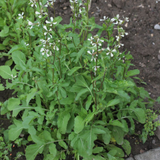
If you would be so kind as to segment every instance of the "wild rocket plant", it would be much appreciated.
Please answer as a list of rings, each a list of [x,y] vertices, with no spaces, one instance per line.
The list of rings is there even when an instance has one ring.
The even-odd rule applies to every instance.
[[[8,128],[8,136],[10,141],[16,141],[19,137],[23,133],[28,141],[25,155],[27,160],[34,160],[37,154],[43,154],[44,160],[51,159],[56,160],[65,159],[67,155],[74,155],[75,159],[79,160],[81,157],[85,160],[109,160],[113,159],[122,160],[124,156],[123,148],[126,154],[130,155],[131,149],[129,142],[123,138],[127,134],[134,134],[135,130],[135,121],[145,123],[146,98],[150,99],[147,91],[136,85],[131,77],[139,73],[139,70],[128,70],[131,65],[132,56],[128,53],[120,52],[119,49],[122,45],[121,40],[127,34],[122,27],[122,24],[129,19],[120,20],[119,15],[111,19],[104,16],[101,20],[104,24],[98,25],[94,22],[94,17],[89,18],[87,3],[85,8],[80,0],[75,1],[71,1],[71,6],[73,15],[70,19],[70,23],[61,25],[62,17],[48,17],[47,10],[48,5],[54,6],[54,2],[38,1],[31,1],[18,16],[15,21],[22,24],[15,32],[19,32],[20,37],[17,44],[13,45],[7,54],[10,55],[15,65],[12,70],[8,65],[0,66],[0,73],[2,77],[6,79],[6,86],[0,85],[1,89],[13,89],[16,96],[10,98],[2,104],[1,111],[2,116],[5,114],[12,119],[13,124]],[[97,29],[97,33],[93,35],[94,29]],[[112,36],[114,31],[116,31],[116,36]],[[102,37],[102,32],[106,35]]]

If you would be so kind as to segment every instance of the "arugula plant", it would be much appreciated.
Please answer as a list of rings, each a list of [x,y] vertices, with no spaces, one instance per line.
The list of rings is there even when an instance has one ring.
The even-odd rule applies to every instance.
[[[140,70],[130,70],[132,56],[125,52],[121,53],[119,49],[122,45],[120,39],[127,35],[121,25],[129,19],[120,20],[119,15],[112,19],[105,17],[100,20],[104,23],[98,26],[95,22],[94,17],[89,18],[88,13],[88,3],[86,3],[86,8],[81,7],[81,1],[71,1],[73,16],[68,24],[61,25],[62,17],[47,17],[46,6],[55,4],[44,1],[32,1],[28,6],[28,10],[35,11],[30,17],[20,18],[24,23],[28,23],[27,27],[22,28],[22,32],[25,33],[20,44],[14,45],[9,52],[15,65],[12,70],[8,65],[0,66],[0,74],[6,81],[6,86],[1,86],[2,88],[13,89],[17,96],[10,98],[2,104],[1,111],[2,115],[6,114],[11,118],[13,123],[8,130],[9,141],[16,141],[20,134],[24,134],[28,141],[25,155],[27,160],[34,160],[37,154],[44,154],[44,160],[52,159],[56,160],[65,159],[67,155],[74,155],[75,159],[79,160],[81,156],[85,160],[109,160],[113,159],[122,160],[124,156],[124,151],[128,156],[132,150],[128,141],[123,138],[127,134],[134,134],[135,130],[135,121],[145,124],[146,108],[147,104],[146,99],[151,100],[147,91],[136,85],[131,77],[138,74]],[[96,29],[97,33],[93,35],[92,31]],[[114,30],[118,34],[113,36]],[[106,35],[101,37],[102,31]],[[23,44],[23,49],[18,47]]]

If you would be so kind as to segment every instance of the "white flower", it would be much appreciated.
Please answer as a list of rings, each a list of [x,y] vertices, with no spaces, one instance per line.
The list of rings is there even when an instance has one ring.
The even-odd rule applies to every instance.
[[[50,17],[50,21],[47,20],[45,21],[48,25],[49,23],[51,27],[52,25],[53,24],[57,24],[57,22],[53,22],[54,19],[52,18],[54,17]]]
[[[100,21],[104,21],[109,17],[104,16],[102,20],[101,18]]]
[[[34,13],[37,15],[41,14],[37,11]]]
[[[33,23],[32,22],[28,20],[28,25],[33,25]]]
[[[129,22],[129,18],[127,16],[125,19],[126,22]]]
[[[18,16],[18,19],[23,19],[24,12],[20,13],[22,14],[18,14],[19,18]]]
[[[47,27],[45,26],[43,26],[44,29],[48,31]]]

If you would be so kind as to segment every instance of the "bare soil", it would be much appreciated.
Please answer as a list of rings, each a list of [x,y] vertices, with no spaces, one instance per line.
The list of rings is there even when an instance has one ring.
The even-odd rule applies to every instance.
[[[112,18],[119,14],[121,18],[128,17],[130,21],[123,26],[128,34],[122,41],[125,46],[121,49],[124,50],[130,51],[133,57],[132,64],[133,62],[135,68],[140,70],[139,78],[141,78],[145,83],[146,81],[146,85],[142,84],[136,84],[143,87],[150,93],[150,94],[153,99],[156,99],[160,94],[160,30],[155,30],[153,25],[160,23],[160,17],[159,19],[160,11],[160,2],[156,3],[156,0],[92,0],[91,8],[89,12],[90,16],[94,16],[97,24],[101,24],[100,20],[104,16]],[[138,136],[129,136],[125,137],[130,141],[132,147],[132,151],[130,155],[131,157],[137,154],[139,154],[151,149],[155,148],[160,147],[160,140],[156,136],[148,137],[148,140],[144,144],[139,140]],[[62,16],[63,19],[62,24],[69,23],[70,17],[72,16],[72,12],[71,12],[69,0],[56,0],[54,8],[49,8],[49,16]],[[4,101],[12,95],[11,91],[7,90],[0,93],[0,101]],[[11,160],[15,156],[18,151],[24,151],[24,149],[14,147]],[[10,122],[0,119],[0,123],[3,127],[7,128]],[[136,129],[137,133],[142,131],[142,126],[137,124]],[[153,108],[155,111],[160,109],[160,105],[156,104]],[[41,157],[37,157],[37,160],[44,159]],[[4,61],[0,61],[0,65],[3,65]],[[25,160],[25,158],[21,156],[20,160]],[[1,81],[5,84],[4,80]],[[1,116],[0,118],[5,118]],[[72,158],[68,158],[71,160]]]

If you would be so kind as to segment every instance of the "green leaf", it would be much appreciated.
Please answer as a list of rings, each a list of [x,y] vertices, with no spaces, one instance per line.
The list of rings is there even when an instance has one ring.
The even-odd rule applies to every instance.
[[[133,119],[132,118],[128,118],[130,122],[131,126],[130,129],[130,133],[133,134],[135,133],[135,124]]]
[[[95,147],[93,150],[94,155],[95,154],[99,153],[103,151],[103,147]]]
[[[113,120],[115,121],[109,122],[109,125],[115,126],[119,127],[124,128],[123,124],[117,120]]]
[[[87,111],[90,107],[93,101],[92,100],[92,96],[90,94],[87,98],[86,106],[85,107]]]
[[[78,93],[75,99],[76,101],[84,94],[88,92],[88,89],[84,88],[86,89],[81,89]]]
[[[2,44],[0,44],[0,50],[5,50],[7,48]]]
[[[7,79],[12,78],[12,75],[11,77],[12,73],[12,72],[9,66],[0,66],[0,74],[2,78]]]
[[[124,132],[122,128],[115,126],[114,125],[112,132],[112,134],[115,139],[117,143],[117,144],[122,145],[123,143],[124,136]]]
[[[105,134],[102,134],[102,137],[103,141],[106,145],[109,144],[110,140],[111,140],[111,136],[110,132],[108,128],[105,128]]]
[[[138,121],[143,124],[144,124],[146,120],[146,116],[145,111],[141,108],[137,108],[133,110],[136,116]]]
[[[114,100],[110,100],[107,105],[107,107],[114,106],[120,103],[120,99],[112,99]]]
[[[124,153],[122,149],[113,145],[108,145],[107,148],[109,150],[109,154],[111,154],[112,156],[116,156],[117,157],[115,160],[117,160],[117,158],[124,157]],[[112,154],[113,154],[113,155]],[[119,160],[119,159],[118,159]]]
[[[77,56],[76,60],[76,64],[79,60],[79,59],[85,51],[85,48],[81,48],[79,52],[78,51],[76,58]]]
[[[60,104],[64,105],[71,104],[74,102],[74,98],[72,97],[68,97],[66,98],[62,98],[64,99],[60,100]]]
[[[4,26],[3,30],[0,32],[0,37],[4,37],[8,36],[9,32],[9,27],[8,26]]]
[[[64,89],[61,87],[59,87],[59,91],[60,91],[62,97],[65,98],[67,97],[67,93],[66,93],[65,89]]]
[[[35,158],[37,155],[37,154],[42,152],[44,148],[44,144],[43,143],[41,144],[32,144],[28,146],[27,146],[25,155],[27,160],[35,160]]]
[[[20,51],[14,51],[12,54],[12,58],[15,63],[24,70],[26,69],[26,63],[25,65],[26,59],[26,57],[24,53]]]
[[[140,73],[141,72],[137,69],[133,70],[128,71],[126,77],[128,77],[136,75]]]
[[[92,82],[96,81],[100,79],[104,76],[104,73],[100,73],[98,76],[91,81]]]
[[[5,64],[6,65],[11,66],[13,64],[13,60],[11,59],[10,59],[6,61]]]
[[[11,125],[8,134],[9,132],[9,140],[13,141],[17,139],[22,131],[24,127],[23,128],[23,124],[22,121],[18,120],[15,119],[14,122],[15,125]]]
[[[75,67],[71,69],[68,73],[69,77],[70,76],[75,72],[81,68],[82,67]]]
[[[159,96],[156,101],[160,104],[160,96]]]
[[[83,130],[84,126],[84,121],[82,117],[78,116],[75,118],[74,128],[74,132],[77,134],[81,132]]]
[[[131,152],[131,147],[129,141],[125,140],[124,141],[122,145],[123,148],[127,155],[129,155]]]
[[[128,101],[130,101],[130,97],[126,92],[122,90],[118,90],[118,95],[122,98],[124,98]]]
[[[59,141],[58,144],[62,147],[67,150],[68,148],[68,147],[64,141]]]
[[[94,116],[94,112],[90,112],[92,113],[87,114],[86,118],[84,120],[85,123],[87,124],[92,120]]]
[[[143,87],[139,87],[139,89],[140,95],[143,99],[147,97],[148,98],[149,98],[149,94]]]
[[[3,91],[5,89],[3,85],[4,84],[0,84],[0,91]]]
[[[27,107],[31,99],[33,99],[33,98],[35,95],[37,91],[37,89],[36,88],[32,88],[30,91],[29,95],[28,93],[27,96],[26,101],[27,105]]]
[[[12,111],[13,109],[17,108],[17,105],[18,107],[20,103],[20,99],[16,98],[13,98],[13,97],[8,100],[8,105],[7,106],[8,110]]]
[[[9,54],[19,50],[23,50],[25,48],[21,45],[14,45],[10,50],[8,53]]]
[[[64,112],[60,114],[59,117],[58,123],[59,131],[63,134],[65,134],[67,129],[68,122],[71,116],[69,112]]]

